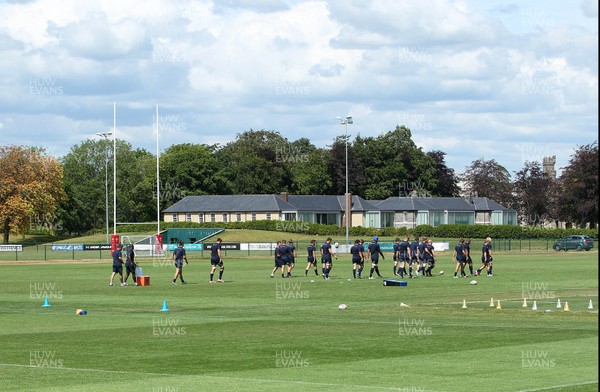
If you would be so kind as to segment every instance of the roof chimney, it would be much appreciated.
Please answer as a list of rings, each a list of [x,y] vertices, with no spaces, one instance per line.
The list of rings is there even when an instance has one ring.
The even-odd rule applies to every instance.
[[[288,197],[290,195],[286,192],[282,192],[281,191],[280,196],[285,202],[288,202]]]

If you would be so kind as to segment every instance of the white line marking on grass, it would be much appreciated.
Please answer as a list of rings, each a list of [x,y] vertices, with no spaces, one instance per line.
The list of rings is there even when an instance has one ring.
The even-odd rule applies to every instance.
[[[15,367],[36,369],[55,370],[73,371],[90,372],[102,373],[125,374],[139,374],[161,376],[180,376],[179,374],[159,373],[152,373],[144,372],[146,373],[127,371],[114,370],[96,369],[75,368],[67,367],[47,367],[31,365],[19,364],[10,364],[0,363],[0,366],[9,367]]]
[[[250,382],[269,383],[290,383],[299,385],[333,387],[343,387],[361,390],[369,389],[370,390],[393,391],[398,391],[402,389],[393,387],[384,387],[364,385],[311,382],[287,380],[278,380],[232,377],[207,375],[201,374],[179,374],[159,373],[115,370],[93,369],[62,367],[44,367],[21,364],[0,363],[0,366],[51,370],[58,370],[80,372],[93,372],[100,373],[123,374],[131,374],[147,376],[176,377],[188,376],[230,380],[234,380]],[[443,392],[441,391],[427,390],[423,389],[424,392]]]
[[[580,382],[582,383],[566,384],[548,387],[535,388],[535,389],[520,390],[517,392],[531,392],[544,391],[562,388],[577,386],[597,384],[598,383],[597,379],[596,381]]]

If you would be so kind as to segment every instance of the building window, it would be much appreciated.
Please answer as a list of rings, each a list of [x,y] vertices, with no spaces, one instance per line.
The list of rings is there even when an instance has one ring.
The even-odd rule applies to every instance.
[[[296,219],[296,213],[285,213],[284,216],[284,220],[287,221],[295,221]]]
[[[198,221],[199,223],[203,223],[204,221],[204,214],[200,213],[198,217]]]
[[[223,214],[222,216],[222,220],[223,222],[227,222],[228,220],[228,216],[227,214]]]
[[[186,213],[185,221],[187,222],[191,222],[192,220],[191,213]]]
[[[266,220],[271,220],[271,213],[266,213]]]
[[[474,213],[472,212],[448,212],[448,224],[473,224],[474,222]]]
[[[380,213],[376,212],[367,212],[365,218],[365,227],[381,228],[380,227]]]
[[[174,222],[178,222],[178,216],[175,212],[173,215],[172,213],[172,221]]]
[[[339,224],[338,215],[339,214],[332,213],[326,214],[328,213],[319,213],[315,215],[316,221],[316,223],[320,224],[329,225],[334,225]]]
[[[252,221],[256,221],[256,213],[252,213],[251,215],[251,219]]]
[[[237,222],[241,222],[242,221],[241,214],[242,213],[237,213],[236,216],[236,220]]]
[[[302,222],[307,222],[314,223],[315,221],[315,216],[316,215],[305,212],[299,214],[299,218],[298,220]]]
[[[394,213],[392,212],[382,212],[381,215],[381,228],[388,227],[394,227]]]
[[[438,227],[440,224],[444,224],[444,211],[430,211],[429,218],[430,219],[429,224],[434,227]]]
[[[214,213],[211,213],[210,216],[211,222],[216,222],[216,217]]]

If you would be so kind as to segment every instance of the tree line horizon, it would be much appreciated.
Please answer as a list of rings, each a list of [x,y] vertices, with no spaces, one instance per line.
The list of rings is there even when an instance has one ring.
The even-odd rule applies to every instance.
[[[392,196],[457,197],[461,194],[488,198],[517,211],[521,223],[536,226],[549,222],[566,222],[568,227],[596,227],[598,212],[598,141],[577,148],[558,179],[544,173],[541,162],[524,161],[522,168],[514,173],[514,178],[497,160],[481,158],[475,160],[459,175],[445,163],[445,152],[440,150],[424,151],[413,142],[410,129],[402,125],[392,130],[373,137],[356,136],[352,141],[345,135],[336,137],[331,145],[321,148],[314,146],[307,137],[291,141],[274,131],[250,130],[237,134],[235,140],[221,146],[187,143],[170,145],[159,157],[160,172],[159,193],[161,211],[188,195],[269,194],[343,195],[346,189],[346,147],[348,163],[348,185],[350,193],[368,200],[381,200]],[[45,231],[78,234],[103,227],[106,223],[105,191],[107,171],[109,200],[113,197],[112,140],[88,140],[72,147],[66,155],[58,159],[47,155],[42,147],[0,146],[0,220],[3,226],[5,243],[10,234]],[[145,222],[155,220],[157,213],[156,155],[142,148],[133,149],[127,141],[116,139],[117,150],[117,222]],[[110,217],[113,203],[109,202]]]

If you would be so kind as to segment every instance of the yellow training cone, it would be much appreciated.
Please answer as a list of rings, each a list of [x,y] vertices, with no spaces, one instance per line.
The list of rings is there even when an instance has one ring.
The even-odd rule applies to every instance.
[[[501,306],[500,302],[498,299],[496,309],[502,309]]]
[[[537,304],[535,300],[534,301],[531,309],[533,310],[537,310]]]
[[[490,305],[488,306],[493,307],[495,306],[494,303],[493,296],[490,301]]]
[[[528,307],[527,303],[526,298],[523,299],[523,303],[522,307]]]
[[[462,308],[465,309],[467,308],[466,302],[466,298],[465,300],[464,298]]]
[[[593,304],[591,299],[590,299],[588,307],[588,309],[592,310],[593,308]]]
[[[564,307],[564,311],[570,311],[570,309],[567,301],[566,300]]]

